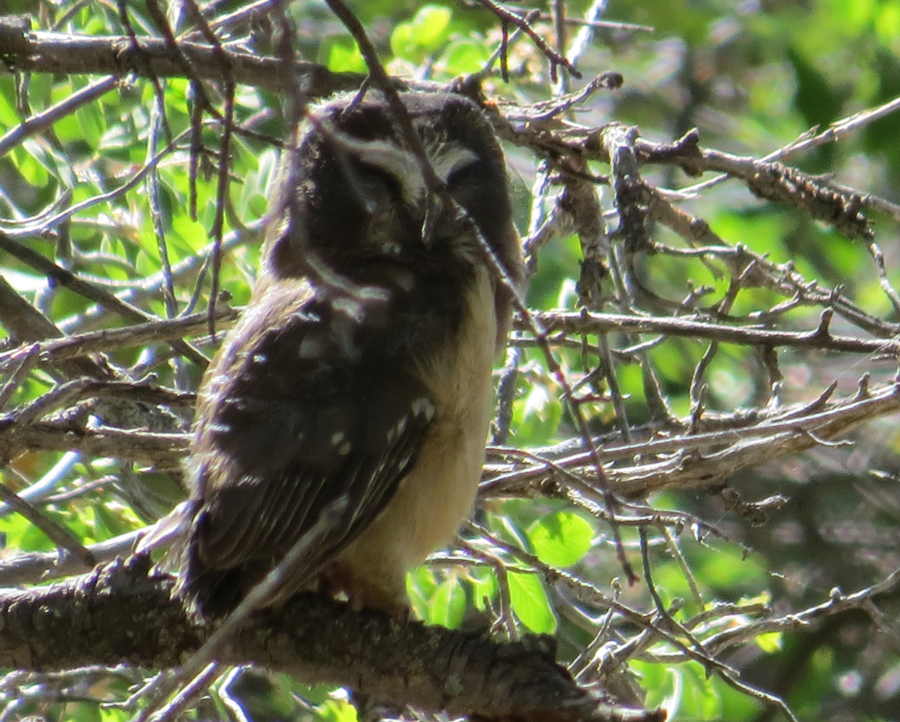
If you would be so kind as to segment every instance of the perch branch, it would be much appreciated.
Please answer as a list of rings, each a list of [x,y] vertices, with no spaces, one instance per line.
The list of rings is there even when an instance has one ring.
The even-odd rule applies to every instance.
[[[325,683],[346,686],[386,704],[410,705],[422,710],[474,715],[484,719],[554,722],[662,722],[664,712],[636,710],[607,705],[574,683],[568,673],[555,663],[544,638],[506,644],[496,643],[482,636],[395,620],[378,612],[354,612],[347,606],[312,594],[293,599],[278,615],[259,614],[233,635],[219,658],[227,664],[255,663],[290,674],[306,684]],[[180,603],[172,597],[173,578],[151,575],[147,558],[140,557],[103,566],[91,573],[38,589],[0,591],[0,617],[4,632],[0,639],[0,667],[48,671],[94,664],[115,665],[125,662],[148,668],[173,668],[206,640],[212,629],[190,623]]]

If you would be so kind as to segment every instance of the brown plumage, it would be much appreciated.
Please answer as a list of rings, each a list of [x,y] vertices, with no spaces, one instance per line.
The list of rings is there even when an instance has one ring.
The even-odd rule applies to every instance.
[[[471,509],[482,467],[491,406],[491,368],[506,339],[511,301],[473,235],[437,198],[428,195],[416,161],[403,146],[382,97],[370,92],[360,104],[346,96],[315,109],[285,178],[277,216],[271,225],[251,302],[210,366],[201,389],[188,470],[193,486],[181,595],[203,616],[224,614],[314,526],[318,535],[271,604],[324,580],[331,591],[343,590],[355,604],[395,611],[405,608],[404,572],[451,539]],[[473,102],[457,96],[426,93],[401,96],[433,166],[514,281],[522,277],[518,238],[513,226],[502,152],[486,118]]]

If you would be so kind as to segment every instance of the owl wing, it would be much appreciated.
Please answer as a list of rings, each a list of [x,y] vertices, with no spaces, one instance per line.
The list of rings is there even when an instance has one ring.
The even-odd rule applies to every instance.
[[[249,308],[222,348],[201,394],[191,470],[195,478],[194,511],[183,590],[205,616],[229,612],[252,585],[288,552],[303,535],[316,528],[316,539],[298,567],[290,570],[289,594],[306,584],[370,524],[390,500],[413,463],[434,416],[434,405],[419,381],[397,361],[397,338],[402,337],[382,302],[352,312],[336,302],[314,296],[297,298],[297,282],[286,282]]]

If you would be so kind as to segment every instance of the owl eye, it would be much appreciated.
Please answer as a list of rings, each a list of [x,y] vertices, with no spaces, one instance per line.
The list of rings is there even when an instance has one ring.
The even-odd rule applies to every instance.
[[[472,185],[478,182],[481,171],[481,163],[476,159],[452,171],[447,179],[447,185],[451,191],[458,190],[463,190]]]
[[[378,208],[386,205],[395,203],[402,199],[403,190],[400,182],[394,174],[378,166],[362,162],[356,162],[352,167],[347,175],[354,192],[360,203],[369,214],[375,213]]]
[[[356,169],[359,174],[360,181],[367,189],[378,190],[385,189],[393,196],[399,197],[403,191],[399,180],[393,173],[379,166],[365,163],[360,163]]]

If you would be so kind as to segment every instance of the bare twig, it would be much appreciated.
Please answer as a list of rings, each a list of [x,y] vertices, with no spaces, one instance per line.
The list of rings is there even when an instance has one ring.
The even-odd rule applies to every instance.
[[[44,274],[55,283],[66,287],[77,293],[130,320],[142,322],[152,320],[152,316],[109,293],[80,279],[70,271],[54,263],[35,251],[19,243],[0,230],[0,248],[36,270]],[[204,369],[208,364],[208,360],[198,351],[183,341],[172,341],[171,346]]]
[[[60,548],[60,552],[67,552],[75,556],[83,565],[82,570],[92,568],[96,562],[92,554],[71,531],[55,522],[29,503],[24,500],[3,484],[0,484],[0,499],[7,504],[33,524],[45,534]]]

